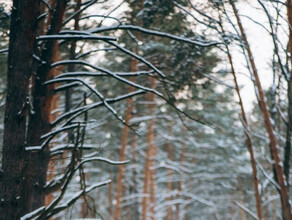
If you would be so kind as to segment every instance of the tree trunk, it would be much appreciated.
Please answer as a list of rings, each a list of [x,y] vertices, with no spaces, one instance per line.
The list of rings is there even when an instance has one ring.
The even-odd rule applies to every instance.
[[[254,186],[255,195],[257,210],[257,215],[259,219],[260,220],[262,219],[262,214],[261,199],[258,186],[259,182],[257,176],[257,172],[256,163],[253,150],[253,146],[252,141],[250,136],[245,129],[246,141],[246,145],[250,154],[250,161],[252,169],[253,186]],[[231,70],[233,76],[236,92],[239,100],[239,104],[241,111],[241,115],[244,123],[243,126],[248,128],[248,124],[245,111],[242,100],[236,75],[233,63],[233,60],[228,48],[226,45],[228,58],[230,64]]]
[[[154,176],[155,174],[154,170],[151,170],[154,164],[154,157],[156,154],[156,148],[153,144],[154,136],[154,131],[153,129],[154,125],[154,121],[152,118],[149,122],[148,126],[147,137],[147,145],[144,171],[143,186],[143,193],[144,195],[142,201],[142,220],[146,220],[147,218],[148,204],[148,193],[149,191],[150,203],[150,207],[151,219],[154,219],[155,213],[154,207],[155,201],[155,180]],[[154,95],[153,93],[149,93],[148,95],[147,93],[147,99],[149,103],[148,106],[148,111],[149,115],[153,115],[153,109]],[[153,89],[155,84],[155,79],[151,77],[151,85]]]
[[[238,25],[244,42],[245,42],[246,48],[251,66],[255,80],[255,84],[257,88],[259,97],[259,104],[263,115],[266,128],[269,137],[270,143],[270,148],[271,156],[274,161],[273,168],[274,166],[275,179],[280,187],[279,191],[281,199],[283,214],[283,219],[288,220],[292,219],[290,203],[289,202],[289,197],[287,187],[284,180],[284,173],[282,168],[280,164],[280,160],[278,151],[277,146],[276,139],[271,121],[270,116],[265,100],[265,96],[263,91],[261,85],[257,70],[251,50],[244,30],[236,7],[235,6],[234,1],[230,0],[230,3],[232,7],[237,20]]]
[[[246,144],[249,152],[250,154],[250,161],[252,169],[252,176],[256,202],[257,212],[258,219],[261,220],[262,218],[261,198],[258,186],[259,186],[259,182],[257,176],[257,172],[256,163],[254,155],[252,142],[251,138],[245,129],[246,140]],[[237,94],[239,99],[239,103],[244,124],[243,126],[248,126],[248,124],[244,108],[240,92],[239,87],[235,73],[235,72],[231,55],[228,51],[228,57],[231,67],[232,74],[233,76]]]
[[[133,100],[134,99],[130,98],[127,101],[127,108],[125,117],[125,121],[126,125],[124,127],[122,134],[122,142],[120,152],[120,161],[124,161],[126,158],[126,148],[128,141],[128,125],[130,120],[132,116],[131,116],[133,108]],[[123,185],[122,187],[124,175],[125,165],[120,165],[119,168],[117,179],[117,185],[116,206],[114,219],[116,220],[120,219],[121,211],[120,213],[121,197],[122,199]],[[131,63],[131,71],[133,72],[137,71],[137,60],[132,58]],[[131,86],[129,89],[129,93],[133,92],[135,88]],[[133,77],[130,81],[134,81]]]
[[[167,174],[168,179],[167,182],[167,189],[169,194],[171,194],[173,190],[172,181],[172,177],[173,173],[172,169],[168,169],[167,171],[168,175]],[[174,159],[173,147],[171,142],[169,140],[169,143],[167,143],[167,147],[168,159],[169,161],[173,161]],[[172,206],[173,205],[168,206],[167,211],[166,220],[171,220],[173,219],[173,215]],[[170,123],[169,128],[169,135],[171,138],[172,134],[172,123]],[[172,196],[169,196],[168,199],[169,203],[173,198]]]
[[[111,181],[108,186],[108,193],[109,209],[109,216],[111,216],[112,218],[113,214],[113,204],[112,206],[113,198],[113,184]],[[113,178],[112,169],[110,172],[110,179],[112,180]]]
[[[148,169],[150,180],[150,185],[149,183],[150,191],[150,208],[151,220],[155,220],[155,172],[154,168],[155,162],[155,157],[157,153],[157,149],[155,145],[153,144],[154,140],[154,119],[152,119],[148,128],[149,137],[148,141],[149,151],[149,165]],[[148,99],[149,103],[149,115],[153,115],[154,110],[154,95],[153,93],[149,93]],[[155,89],[155,79],[151,77],[151,87]]]
[[[18,219],[23,215],[38,208],[44,204],[45,200],[45,192],[43,188],[46,182],[47,170],[48,170],[49,152],[48,147],[44,146],[43,150],[36,152],[26,151],[24,147],[31,146],[40,146],[42,142],[39,138],[50,130],[48,114],[50,110],[47,105],[47,89],[43,84],[47,78],[51,63],[54,49],[55,41],[50,41],[46,43],[42,53],[41,58],[44,62],[40,65],[35,74],[33,66],[33,54],[36,49],[37,20],[40,10],[39,2],[30,0],[24,1],[14,0],[12,13],[10,33],[8,83],[7,97],[5,117],[3,156],[3,180],[1,190],[1,196],[2,204],[0,210],[1,219]],[[49,34],[58,33],[62,25],[62,20],[66,6],[66,0],[58,1],[50,27]],[[32,91],[28,92],[31,86]]]
[[[180,156],[180,166],[182,167],[184,166],[185,158],[186,144],[184,143],[182,143],[181,151]],[[177,198],[179,199],[181,195],[181,193],[183,189],[183,179],[181,174],[181,177],[178,182],[178,194]],[[180,219],[180,214],[181,208],[179,202],[176,206],[176,219]],[[183,129],[183,132],[187,131],[185,130],[187,129]]]
[[[47,156],[44,152],[36,153],[28,152],[24,149],[27,145],[27,125],[31,108],[30,103],[29,90],[30,78],[33,72],[33,55],[36,46],[37,20],[40,8],[39,1],[31,0],[24,1],[22,0],[14,0],[11,19],[8,64],[8,78],[6,104],[5,112],[4,129],[3,157],[2,164],[3,175],[2,173],[1,192],[0,219],[20,219],[21,216],[43,205],[44,203],[44,192],[42,187],[46,181],[46,166]],[[28,159],[36,159],[31,161]]]
[[[133,184],[131,192],[135,194],[138,193],[138,184],[137,175],[138,173],[136,167],[137,162],[136,149],[136,144],[137,146],[136,139],[136,134],[134,133],[132,133],[131,138],[131,144],[132,156],[132,160],[134,165],[132,170],[133,174],[132,179]],[[135,196],[134,201],[134,202],[131,209],[131,218],[135,220],[139,214],[139,208],[138,204],[139,204],[138,200]],[[134,111],[135,105],[133,105],[133,112]]]
[[[292,71],[290,71],[290,77],[288,81],[288,90],[287,94],[288,98],[288,120],[287,133],[287,137],[285,149],[284,154],[284,172],[286,179],[288,187],[289,187],[289,179],[290,165],[291,145],[291,139],[292,119],[292,96],[291,92],[292,86]],[[289,39],[288,46],[289,44],[290,62],[290,69],[292,69],[292,19],[292,0],[287,0],[286,4],[287,8],[287,12],[289,32]]]

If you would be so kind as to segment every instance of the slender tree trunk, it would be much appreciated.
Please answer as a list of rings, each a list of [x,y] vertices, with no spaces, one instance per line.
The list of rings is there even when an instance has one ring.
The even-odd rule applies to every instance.
[[[167,189],[170,195],[172,193],[173,189],[172,180],[172,176],[173,174],[172,169],[168,169],[167,172],[168,174]],[[171,161],[175,160],[174,159],[173,151],[173,147],[171,142],[170,141],[167,145],[168,160]],[[173,219],[173,215],[172,206],[169,206],[167,209],[167,211],[166,220],[171,220]],[[169,136],[172,136],[172,123],[170,123],[169,128]],[[169,196],[168,199],[169,203],[173,198],[172,196]]]
[[[245,129],[246,140],[246,144],[249,152],[250,154],[250,159],[252,170],[253,185],[254,187],[255,195],[257,210],[257,215],[259,219],[260,220],[262,219],[262,215],[261,198],[258,187],[259,183],[257,176],[257,171],[255,159],[254,155],[252,142],[251,138]],[[230,52],[228,46],[226,46],[228,58],[230,64],[231,70],[233,76],[236,92],[239,100],[239,104],[241,111],[241,115],[244,123],[243,125],[244,127],[248,127],[248,123],[240,92],[239,86],[237,80],[233,63],[233,60]],[[223,27],[221,25],[222,29],[223,33],[224,33]]]
[[[155,220],[155,204],[156,200],[155,195],[155,171],[154,169],[155,161],[154,159],[157,153],[157,148],[155,146],[151,146],[150,153],[150,162],[149,166],[150,178],[150,206],[151,220]]]
[[[265,96],[263,91],[261,85],[257,70],[251,50],[244,30],[236,7],[233,1],[229,0],[232,7],[237,20],[238,25],[244,42],[245,42],[246,48],[251,66],[255,80],[255,84],[257,88],[259,96],[259,104],[263,115],[266,128],[269,138],[270,142],[270,146],[271,156],[274,161],[273,165],[275,174],[275,178],[278,183],[280,187],[280,194],[282,206],[283,214],[283,219],[288,220],[292,219],[291,211],[291,207],[289,201],[289,197],[287,187],[284,180],[284,173],[280,163],[279,152],[278,154],[276,139],[271,121],[270,116],[265,100]]]
[[[122,140],[120,152],[120,161],[124,161],[126,158],[126,148],[128,141],[128,125],[131,118],[131,116],[133,108],[133,99],[131,98],[127,100],[127,108],[125,117],[125,121],[126,125],[124,127],[122,134]],[[120,165],[119,168],[117,179],[117,183],[116,206],[114,218],[116,220],[120,219],[121,214],[120,209],[123,188],[122,184],[124,176],[125,165]],[[132,59],[131,64],[131,71],[135,72],[137,69],[137,61],[136,59]],[[133,92],[135,88],[131,86],[129,89],[129,93]],[[130,80],[133,81],[134,79]]]
[[[144,169],[143,187],[142,210],[142,216],[141,220],[145,220],[147,219],[148,203],[148,189],[149,171],[149,148],[147,145],[146,154]],[[147,144],[149,139],[149,134],[148,132],[147,139]]]
[[[20,219],[21,216],[41,206],[44,204],[44,193],[42,187],[46,180],[46,176],[45,172],[39,169],[39,163],[39,159],[31,162],[27,160],[33,153],[24,151],[27,144],[26,138],[27,134],[27,125],[30,112],[29,88],[30,78],[33,72],[33,55],[36,45],[37,23],[37,18],[39,14],[40,6],[38,1],[30,0],[25,1],[19,0],[14,0],[11,18],[10,36],[8,62],[7,91],[4,126],[4,134],[2,168],[2,173],[0,197],[1,204],[0,207],[0,219]],[[28,166],[28,163],[33,163],[34,167]],[[42,152],[39,157],[46,156]],[[31,172],[26,172],[28,168]]]
[[[155,172],[154,168],[155,162],[155,157],[157,153],[157,148],[154,144],[154,119],[152,119],[150,123],[151,125],[147,128],[149,129],[148,131],[150,134],[150,138],[148,143],[150,148],[149,151],[149,156],[150,162],[149,160],[149,165],[148,170],[149,168],[150,184],[150,208],[151,220],[155,220],[155,201],[156,203],[155,194]],[[149,115],[153,115],[154,111],[154,95],[153,93],[149,93],[148,99],[149,103]],[[154,88],[155,88],[155,79],[153,78],[151,78],[151,87]]]
[[[132,183],[133,181],[132,193],[136,194],[137,193],[138,193],[137,187],[138,189],[137,171],[136,166],[137,162],[136,149],[137,142],[136,144],[136,135],[134,132],[131,137],[132,137],[131,142],[132,155],[132,159],[134,164],[133,168],[132,172],[133,170]],[[139,212],[138,207],[139,209],[138,202],[138,201],[135,197],[134,201],[135,200],[132,206],[131,212],[132,214],[132,219],[136,219],[139,214]],[[135,107],[136,106],[133,106],[133,112]]]
[[[185,161],[185,157],[186,145],[187,144],[183,143],[181,148],[180,159],[180,165],[182,168]],[[181,193],[183,189],[183,182],[182,175],[178,182],[178,194],[177,198],[179,199],[181,195]],[[177,204],[176,207],[176,218],[174,219],[180,219],[180,204]],[[185,128],[183,131],[185,132]]]
[[[253,183],[255,194],[256,203],[257,209],[257,215],[259,219],[260,220],[262,219],[262,215],[261,198],[258,186],[259,186],[259,182],[257,176],[257,171],[255,159],[253,149],[252,141],[245,128],[246,142],[246,144],[249,152],[250,154],[250,161],[252,169],[252,175]],[[240,92],[237,80],[237,77],[236,77],[232,59],[231,55],[228,51],[228,58],[230,63],[231,69],[234,79],[236,90],[239,99],[239,103],[241,110],[241,114],[243,119],[244,125],[242,125],[248,127],[248,124],[244,108]]]
[[[155,203],[155,173],[153,169],[152,170],[154,163],[154,157],[156,154],[156,148],[153,144],[154,138],[154,121],[152,118],[149,122],[148,126],[147,137],[147,145],[144,171],[143,186],[143,192],[144,196],[142,202],[142,220],[146,220],[147,219],[148,203],[148,199],[147,195],[149,191],[150,203],[150,207],[151,219],[154,219],[155,213],[154,207]],[[153,115],[154,109],[153,111],[154,103],[153,105],[154,99],[154,95],[153,93],[149,93],[148,95],[147,93],[147,99],[149,103],[148,106],[148,111],[149,115]],[[155,79],[151,77],[150,81],[153,89],[155,84]]]
[[[287,94],[288,98],[288,120],[287,133],[287,137],[285,149],[284,154],[284,172],[286,179],[286,181],[289,188],[289,179],[290,165],[291,145],[291,140],[292,120],[292,96],[291,92],[292,86],[292,71],[290,71],[290,77],[288,81],[288,90]],[[286,5],[287,9],[287,13],[289,29],[289,43],[288,41],[290,56],[290,63],[291,67],[290,68],[292,69],[292,20],[292,0],[287,0]]]
[[[113,204],[112,206],[113,198],[113,184],[111,181],[108,186],[108,193],[109,209],[109,216],[111,216],[112,218],[113,214]],[[112,169],[110,172],[110,179],[113,179]]]
[[[49,122],[53,122],[57,117],[57,113],[52,114],[52,112],[58,108],[59,104],[59,98],[60,98],[58,94],[55,94],[54,90],[57,86],[58,85],[55,84],[47,86],[47,92],[48,96],[46,96],[47,109],[46,114],[49,114],[45,116],[48,120]],[[55,165],[56,157],[52,157],[50,160],[48,168],[47,181],[50,181],[54,179],[55,175],[55,169],[56,171]],[[57,42],[55,42],[54,49],[52,57],[52,61],[55,62],[59,60],[60,60],[60,56],[58,52],[59,47]],[[51,69],[48,73],[48,79],[52,79],[53,78],[61,73],[61,69],[53,68],[55,69]],[[54,197],[52,193],[47,195],[46,194],[45,203],[47,205],[49,205],[54,199]],[[50,219],[53,220],[52,216]]]
[[[190,163],[194,166],[197,164],[195,164],[196,162],[196,152],[197,151],[193,150],[193,156]],[[185,219],[187,220],[189,216],[187,211],[189,208],[191,204],[187,204],[189,205],[186,205],[184,209],[185,209],[186,215],[184,216],[184,220]],[[193,184],[192,180],[191,182],[190,180],[187,185],[187,189],[192,189],[193,187],[192,183]]]
[[[47,92],[46,101],[47,109],[45,118],[47,118],[49,122],[53,122],[57,117],[57,113],[52,114],[53,111],[58,108],[59,104],[59,98],[60,98],[59,94],[56,94],[54,90],[57,86],[57,84],[47,85]],[[47,181],[51,181],[54,179],[55,175],[55,164],[56,158],[55,156],[50,159],[48,167],[47,177]],[[55,42],[55,43],[53,47],[52,58],[52,62],[56,62],[61,59],[61,57],[59,53],[59,47],[58,42]],[[49,70],[47,76],[48,80],[53,78],[61,73],[61,67],[60,67]],[[42,23],[40,32],[41,30],[42,34],[44,34],[48,31],[47,28],[52,19],[52,15],[50,12],[46,22]],[[46,195],[45,200],[45,204],[46,206],[50,204],[54,199],[54,197],[53,193],[51,193]],[[56,8],[56,0],[51,0],[49,4],[50,4],[52,8]],[[51,217],[50,220],[53,220],[53,217]],[[45,10],[44,12],[41,13],[45,13]]]

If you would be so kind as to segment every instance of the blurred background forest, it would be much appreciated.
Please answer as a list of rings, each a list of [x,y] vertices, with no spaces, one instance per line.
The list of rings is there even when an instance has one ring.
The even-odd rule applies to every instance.
[[[223,219],[291,219],[290,161],[291,157],[292,99],[291,90],[292,14],[291,1],[277,0],[121,0],[117,1],[79,0],[41,0],[37,17],[36,44],[32,60],[33,70],[29,79],[26,96],[28,132],[23,152],[49,151],[48,167],[45,171],[46,178],[44,202],[22,212],[22,219],[127,219],[132,220]],[[10,32],[12,1],[0,1],[0,128],[1,153],[5,148],[5,131],[8,121],[4,123],[6,100],[9,68],[13,69],[8,61]],[[36,143],[30,143],[29,134],[30,122],[39,109],[35,105],[38,95],[45,100],[45,108],[39,110],[43,120],[40,128],[34,127],[33,134],[39,137]],[[5,181],[5,158],[4,153],[1,157],[3,176]],[[58,24],[53,23],[57,16],[61,17]],[[39,77],[42,81],[37,88]],[[44,125],[50,125],[43,131]],[[52,52],[46,53],[49,47]]]

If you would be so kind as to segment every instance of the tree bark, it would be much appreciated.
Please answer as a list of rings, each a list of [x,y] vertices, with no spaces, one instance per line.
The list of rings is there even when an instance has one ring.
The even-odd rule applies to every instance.
[[[50,110],[47,105],[47,89],[43,84],[47,78],[51,63],[53,58],[55,41],[51,41],[46,43],[41,56],[43,62],[35,72],[33,61],[33,55],[36,50],[36,40],[38,20],[37,20],[40,10],[39,1],[26,0],[26,1],[14,0],[11,22],[10,33],[8,83],[7,97],[5,117],[3,156],[3,178],[1,190],[1,197],[2,203],[0,207],[0,219],[18,219],[23,215],[36,209],[43,205],[45,201],[45,192],[43,187],[46,182],[48,163],[50,157],[48,147],[38,152],[26,151],[24,147],[31,146],[41,146],[40,136],[50,131],[49,120]],[[62,20],[66,6],[66,0],[58,1],[54,14],[48,34],[58,33],[62,25]]]
[[[30,78],[33,72],[33,54],[36,47],[37,19],[40,8],[39,1],[31,0],[14,0],[11,18],[10,35],[8,62],[8,71],[7,92],[5,113],[4,128],[3,156],[2,165],[3,175],[1,185],[1,192],[0,219],[18,219],[23,215],[43,205],[44,203],[44,195],[42,187],[46,181],[46,173],[41,169],[46,167],[46,163],[42,163],[39,158],[43,160],[46,156],[44,152],[36,153],[26,152],[27,140],[27,125],[31,108],[30,103],[29,90]],[[33,161],[28,160],[37,158]],[[29,165],[34,164],[34,166]]]
[[[250,48],[249,43],[240,19],[237,8],[232,0],[229,0],[230,3],[233,9],[243,40],[245,44],[249,59],[255,80],[255,84],[257,88],[259,97],[259,103],[264,119],[266,129],[269,137],[270,143],[270,148],[271,156],[274,161],[273,165],[275,174],[275,179],[280,187],[279,191],[281,199],[283,214],[283,219],[288,220],[292,219],[291,208],[289,201],[289,197],[287,187],[285,183],[283,169],[280,164],[280,160],[278,151],[277,146],[276,139],[271,121],[269,112],[265,101],[265,97],[258,74],[258,72],[254,60],[253,55]]]

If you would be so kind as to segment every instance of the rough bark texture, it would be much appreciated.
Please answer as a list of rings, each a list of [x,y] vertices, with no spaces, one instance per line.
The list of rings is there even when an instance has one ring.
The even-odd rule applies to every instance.
[[[280,160],[278,151],[277,146],[276,139],[271,121],[270,116],[265,100],[265,96],[263,91],[261,85],[257,70],[251,50],[243,27],[236,7],[233,1],[229,0],[232,7],[237,20],[238,25],[244,42],[245,42],[246,48],[251,66],[255,80],[255,84],[257,88],[259,97],[259,103],[264,119],[266,129],[269,137],[270,143],[270,148],[271,156],[274,161],[273,165],[275,174],[275,179],[280,187],[279,191],[281,199],[283,214],[283,219],[288,220],[292,219],[291,208],[289,201],[289,197],[287,187],[285,183],[284,176],[283,168],[280,164]]]
[[[0,219],[18,219],[23,215],[43,205],[44,201],[42,186],[45,182],[45,173],[41,170],[44,166],[38,164],[40,160],[33,161],[30,159],[41,158],[44,160],[44,153],[31,153],[24,151],[27,144],[26,138],[28,118],[31,110],[28,89],[31,76],[33,72],[33,55],[36,44],[37,22],[36,22],[39,12],[39,1],[31,0],[14,0],[11,20],[8,65],[8,77],[7,92],[4,127],[3,159],[2,163],[3,177],[1,185],[1,192]],[[30,164],[34,164],[33,168]]]
[[[47,147],[38,152],[26,151],[24,147],[31,146],[40,146],[42,142],[39,138],[50,130],[49,121],[50,109],[47,102],[48,89],[43,85],[48,76],[49,68],[54,53],[55,41],[51,41],[46,43],[41,53],[41,58],[44,62],[37,68],[37,72],[33,67],[33,54],[36,50],[37,20],[40,10],[40,1],[28,0],[24,1],[14,0],[11,22],[10,33],[9,60],[7,100],[6,104],[3,155],[3,179],[1,187],[1,194],[0,219],[18,219],[23,215],[36,209],[44,205],[45,199],[45,192],[43,187],[46,182],[49,158],[49,152]],[[52,17],[50,28],[47,34],[53,34],[58,33],[62,25],[62,20],[66,6],[66,0],[58,1]],[[32,87],[30,93],[28,87]]]

